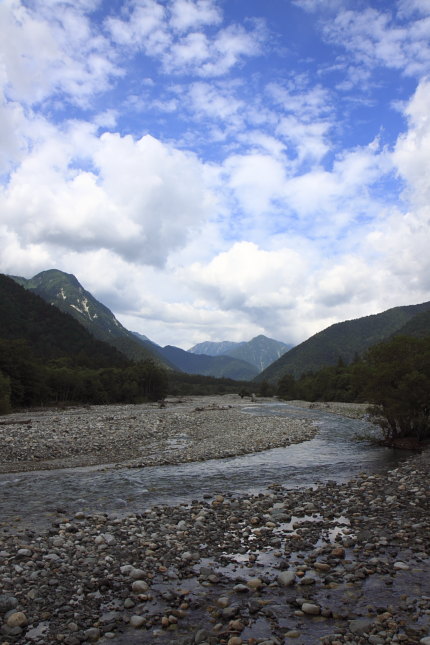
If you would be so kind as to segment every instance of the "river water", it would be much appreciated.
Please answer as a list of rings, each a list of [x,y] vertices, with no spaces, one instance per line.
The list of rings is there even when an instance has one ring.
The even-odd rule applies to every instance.
[[[7,524],[18,520],[28,526],[48,523],[60,510],[68,515],[78,511],[119,513],[140,512],[154,505],[185,503],[203,496],[229,492],[240,494],[261,492],[274,482],[288,488],[309,487],[328,480],[346,481],[360,472],[372,473],[383,472],[404,459],[410,453],[377,446],[367,441],[357,441],[356,436],[373,432],[374,426],[364,421],[346,418],[318,410],[309,410],[282,403],[255,405],[244,409],[244,414],[268,414],[311,419],[319,425],[319,432],[313,440],[281,448],[225,459],[137,469],[116,469],[105,467],[82,468],[0,475],[0,521]],[[186,451],[186,440],[182,447]]]

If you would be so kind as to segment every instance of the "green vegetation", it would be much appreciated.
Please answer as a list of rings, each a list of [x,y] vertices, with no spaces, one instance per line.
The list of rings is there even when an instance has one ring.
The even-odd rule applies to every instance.
[[[65,273],[59,270],[51,269],[40,273],[30,279],[15,276],[11,276],[14,281],[26,289],[75,319],[95,338],[115,348],[131,360],[135,361],[152,359],[166,367],[172,367],[167,361],[158,354],[156,348],[149,343],[142,342],[134,334],[123,327],[108,308],[97,300],[92,294],[84,289],[74,275]]]
[[[396,333],[415,335],[413,332],[405,331],[405,325],[413,320],[415,316],[430,312],[430,302],[420,304],[393,308],[381,313],[335,324],[316,334],[287,352],[280,358],[258,375],[254,380],[258,382],[266,380],[275,384],[286,373],[292,374],[296,378],[309,371],[316,371],[328,366],[336,366],[339,358],[346,364],[352,363],[357,355],[361,355],[370,347],[389,338]],[[430,315],[428,313],[419,323],[420,329],[424,330]],[[429,333],[429,325],[425,333]]]
[[[5,413],[11,408],[60,403],[98,403],[135,402],[162,398],[167,393],[167,378],[164,370],[151,360],[132,362],[110,345],[97,340],[81,325],[69,315],[48,304],[38,296],[26,290],[6,276],[0,274],[0,412]]]
[[[168,391],[170,395],[175,396],[210,395],[239,394],[239,392],[244,392],[244,396],[249,396],[253,386],[251,382],[245,381],[240,381],[228,378],[218,378],[210,376],[182,373],[177,373],[168,372]]]
[[[244,384],[235,380],[184,374],[165,369],[153,360],[131,361],[110,345],[96,339],[75,319],[21,286],[7,276],[0,275],[0,414],[7,413],[13,408],[81,403],[89,404],[132,403],[162,399],[169,393],[176,395],[199,394],[219,394],[237,391]]]
[[[326,367],[316,372],[304,374],[296,379],[290,374],[285,374],[278,382],[277,394],[286,400],[299,399],[318,401],[367,402],[371,404],[370,412],[375,422],[380,426],[386,443],[393,445],[407,436],[419,441],[430,438],[430,336],[419,338],[396,336],[389,340],[372,347],[360,358],[347,365],[340,359],[336,366]]]

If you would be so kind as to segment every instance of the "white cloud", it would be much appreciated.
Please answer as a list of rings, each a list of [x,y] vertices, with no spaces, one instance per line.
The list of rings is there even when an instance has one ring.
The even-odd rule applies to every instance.
[[[12,166],[20,160],[27,149],[27,140],[22,129],[25,123],[25,118],[24,111],[19,103],[13,102],[8,102],[0,99],[0,174],[7,173]]]
[[[24,245],[35,244],[50,244],[66,249],[82,249],[103,248],[108,249],[137,263],[162,265],[173,250],[181,248],[187,241],[193,230],[197,230],[211,213],[212,205],[211,196],[206,184],[205,169],[195,156],[168,147],[148,135],[136,141],[130,136],[122,137],[117,134],[105,133],[99,139],[93,129],[81,124],[74,124],[65,132],[55,132],[34,149],[13,173],[8,185],[0,195],[3,219],[11,228],[18,231]],[[76,160],[87,162],[94,170],[85,171],[76,167]]]
[[[171,23],[172,27],[180,31],[185,31],[206,25],[215,25],[220,23],[222,19],[221,12],[219,8],[213,0],[176,0],[172,3],[171,12],[172,12]]]
[[[59,4],[39,3],[39,11],[33,11],[18,0],[5,0],[0,5],[0,28],[2,35],[0,50],[4,91],[9,98],[31,105],[45,100],[60,92],[65,94],[69,102],[85,105],[89,97],[106,89],[112,78],[121,73],[115,64],[109,44],[101,34],[96,32],[80,6],[64,3]]]
[[[334,19],[326,20],[324,27],[326,36],[328,40],[342,46],[354,57],[352,61],[368,69],[373,69],[378,66],[399,70],[405,75],[416,76],[427,75],[430,71],[430,49],[428,45],[430,34],[430,18],[417,18],[404,25],[400,19],[402,11],[393,14],[368,7],[363,11],[344,10],[338,12]],[[345,64],[349,66],[352,62],[348,60]]]
[[[245,106],[243,101],[235,97],[233,88],[229,85],[218,86],[212,83],[200,82],[190,84],[188,98],[190,102],[190,107],[194,114],[203,118],[206,117],[227,122],[231,127],[231,121],[237,124],[239,118],[243,128],[243,121],[239,115]]]
[[[423,15],[430,15],[430,0],[399,0],[399,13],[408,16],[415,12],[419,13]]]
[[[248,155],[235,155],[228,158],[225,163],[224,167],[229,187],[245,213],[258,215],[270,210],[273,201],[282,196],[284,191],[284,185],[286,181],[285,170],[282,162],[269,155],[260,153],[252,153]]]
[[[241,25],[232,24],[213,32],[209,29],[207,34],[203,28],[218,25],[221,20],[221,11],[211,0],[174,0],[166,5],[154,0],[144,0],[139,3],[135,2],[125,18],[112,17],[107,18],[105,24],[113,39],[117,44],[143,50],[147,56],[156,58],[168,73],[192,73],[197,76],[210,77],[221,76],[247,57],[256,56],[260,51],[260,47],[266,36],[262,23],[257,22],[248,31]]]
[[[411,100],[405,109],[405,114],[408,120],[408,131],[398,139],[393,157],[399,172],[409,185],[408,196],[418,207],[430,205],[430,176],[428,170],[430,158],[430,81],[425,81],[420,84]]]
[[[296,157],[299,163],[310,160],[318,163],[330,149],[328,135],[333,125],[333,109],[331,104],[332,100],[328,91],[320,86],[309,89],[306,80],[295,79],[294,83],[289,82],[289,86],[283,86],[278,83],[269,83],[266,88],[267,95],[274,103],[278,114],[277,119],[276,132],[285,142],[290,151],[290,157]]]

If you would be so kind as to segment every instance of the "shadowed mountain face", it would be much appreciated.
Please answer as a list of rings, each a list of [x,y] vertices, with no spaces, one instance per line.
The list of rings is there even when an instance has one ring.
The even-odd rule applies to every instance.
[[[47,302],[55,306],[62,311],[71,315],[96,338],[110,344],[132,360],[154,359],[158,362],[170,367],[163,358],[154,351],[143,344],[115,318],[114,314],[104,305],[94,298],[91,293],[85,290],[74,275],[65,273],[56,269],[52,269],[40,273],[30,279],[15,276],[11,276],[16,282],[28,290],[40,296]]]
[[[30,279],[12,276],[15,281],[29,291],[40,296],[47,302],[73,317],[96,338],[114,347],[131,360],[144,360],[150,358],[167,368],[193,374],[230,378],[240,380],[252,380],[259,371],[247,362],[230,357],[198,357],[183,350],[170,346],[163,348],[149,340],[146,336],[128,331],[115,317],[113,313],[90,293],[84,289],[74,275],[54,269],[42,272]]]
[[[228,356],[214,355],[195,354],[177,347],[169,345],[162,347],[152,342],[144,335],[134,332],[135,336],[150,347],[153,346],[162,356],[179,370],[189,374],[197,374],[219,378],[223,377],[238,380],[251,380],[258,374],[258,370],[248,362]]]
[[[228,356],[245,361],[256,367],[259,372],[275,361],[293,346],[276,340],[271,339],[263,335],[260,335],[247,342],[236,343],[231,341],[212,342],[208,341],[196,345],[188,351],[197,354],[203,354],[213,356]]]
[[[122,367],[130,363],[125,356],[109,344],[99,341],[71,316],[52,306],[39,296],[23,288],[8,276],[0,275],[0,338],[7,340],[18,340],[27,342],[29,349],[41,360],[47,361],[65,357],[70,357],[72,365],[95,367]]]
[[[258,370],[251,364],[241,360],[228,356],[209,356],[194,354],[173,346],[167,346],[162,349],[162,355],[184,372],[191,374],[198,374],[220,378],[223,377],[238,380],[251,380],[258,374]]]
[[[426,327],[430,334],[430,302],[420,304],[396,307],[381,313],[335,324],[316,334],[289,351],[258,375],[255,380],[259,381],[266,380],[272,382],[278,381],[283,375],[289,373],[296,377],[304,373],[318,370],[325,366],[336,365],[340,360],[347,364],[373,345],[389,338],[393,335],[399,333],[407,335],[424,335]]]

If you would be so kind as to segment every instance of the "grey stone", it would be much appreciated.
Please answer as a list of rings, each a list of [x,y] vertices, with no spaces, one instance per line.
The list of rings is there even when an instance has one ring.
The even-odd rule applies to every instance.
[[[294,572],[292,571],[283,571],[278,575],[277,580],[278,584],[285,587],[290,586],[294,583],[296,576]]]
[[[359,618],[349,622],[349,628],[352,633],[357,634],[362,634],[369,631],[369,628],[373,625],[373,620],[366,618]]]

